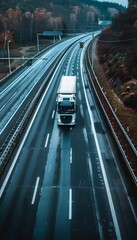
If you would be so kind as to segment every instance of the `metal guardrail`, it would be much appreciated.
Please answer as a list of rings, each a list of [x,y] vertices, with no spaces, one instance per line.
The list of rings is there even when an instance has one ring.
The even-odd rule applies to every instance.
[[[19,138],[20,137],[28,122],[32,113],[35,108],[36,105],[38,101],[41,96],[42,93],[45,88],[45,84],[48,82],[45,83],[45,81],[42,85],[34,98],[30,100],[29,101],[21,114],[16,121],[4,142],[0,149],[1,153],[0,160],[0,174],[1,174],[11,155],[14,149],[15,148]],[[49,75],[48,78],[50,77]]]
[[[29,100],[24,108],[21,113],[15,121],[15,124],[13,125],[11,130],[6,138],[4,142],[0,148],[0,175],[3,171],[3,170],[7,163],[10,157],[18,142],[18,138],[19,139],[29,120],[31,115],[33,112],[41,96],[53,73],[58,63],[62,57],[62,56],[65,52],[65,49],[64,51],[52,64],[52,66],[50,66],[50,70],[47,74],[46,72],[46,78],[44,82],[42,84],[34,98],[29,99]]]
[[[1,154],[2,152],[0,159],[0,167],[4,164],[5,166],[6,162],[10,156],[17,142],[19,136],[22,132],[25,126],[26,122],[29,117],[31,113],[33,108],[34,102],[29,102],[24,110],[17,120],[15,124],[12,128],[3,144],[1,147]],[[2,169],[1,167],[0,170]]]
[[[58,64],[62,58],[63,56],[71,46],[74,43],[72,43],[63,50],[59,56],[57,56],[57,57],[50,67],[49,72],[45,74],[43,74],[47,77],[39,89],[36,95],[33,99],[29,100],[29,102],[25,107],[20,116],[17,117],[19,118],[15,120],[15,124],[13,125],[11,130],[6,138],[4,142],[0,148],[0,174],[2,173],[11,155],[17,144],[18,140],[19,139],[29,120],[31,115],[33,112],[43,92]]]
[[[137,150],[133,143],[132,142],[117,116],[110,103],[98,80],[95,72],[92,65],[92,57],[89,56],[89,50],[90,44],[87,49],[87,55],[86,62],[88,73],[91,79],[92,83],[92,87],[93,87],[101,107],[109,124],[111,130],[122,155],[125,162],[133,179],[136,186],[137,186],[137,173],[134,166],[137,165]],[[132,161],[129,160],[132,159]]]

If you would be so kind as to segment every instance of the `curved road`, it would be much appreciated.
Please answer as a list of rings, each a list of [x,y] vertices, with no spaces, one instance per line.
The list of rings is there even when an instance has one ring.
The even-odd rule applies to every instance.
[[[80,49],[78,44],[74,43],[68,53],[64,55],[52,77],[29,123],[27,128],[11,158],[10,163],[0,180],[0,235],[3,239],[26,239],[66,240],[101,239],[135,239],[137,232],[136,206],[136,201],[132,196],[128,196],[126,188],[127,184],[124,173],[118,164],[119,160],[113,145],[108,131],[101,119],[91,90],[88,84],[89,80],[84,64],[84,59],[86,46],[91,39],[91,37],[84,37],[85,44],[83,49]],[[66,126],[58,127],[57,123],[56,104],[56,94],[60,80],[62,75],[77,75],[77,115],[75,127]]]

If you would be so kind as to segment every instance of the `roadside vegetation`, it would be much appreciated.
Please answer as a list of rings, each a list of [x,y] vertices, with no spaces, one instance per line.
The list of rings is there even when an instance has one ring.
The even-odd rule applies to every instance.
[[[97,47],[96,58],[94,59],[96,72],[111,104],[115,110],[117,115],[123,126],[132,140],[137,149],[137,126],[136,128],[137,120],[137,8],[131,8],[121,14],[116,16],[113,20],[112,25],[105,28],[100,35],[97,41]]]

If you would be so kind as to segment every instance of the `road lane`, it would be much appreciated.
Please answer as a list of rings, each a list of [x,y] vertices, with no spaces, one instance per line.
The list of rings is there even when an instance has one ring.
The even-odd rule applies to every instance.
[[[54,232],[50,229],[54,228],[54,220],[55,216],[54,215],[54,211],[55,211],[53,206],[57,204],[56,203],[55,199],[56,199],[55,195],[57,195],[58,188],[57,181],[55,177],[57,161],[60,150],[59,143],[60,145],[60,138],[58,133],[57,135],[57,124],[55,121],[54,125],[50,140],[50,144],[49,145],[45,168],[44,171],[44,175],[41,188],[40,197],[37,210],[36,217],[36,221],[34,231],[34,238],[38,239],[39,238],[43,239],[45,238],[50,239],[52,233]]]
[[[40,58],[36,61],[27,69],[25,68],[23,73],[21,70],[21,75],[17,75],[17,80],[16,78],[16,74],[12,82],[7,86],[7,84],[4,84],[5,87],[2,86],[0,94],[1,95],[0,108],[0,113],[1,111],[0,118],[1,123],[0,130],[0,134],[5,136],[2,138],[6,138],[6,130],[4,135],[4,131],[6,127],[8,133],[10,130],[10,126],[8,129],[8,125],[13,125],[13,121],[14,123],[17,120],[15,116],[19,109],[24,108],[23,105],[24,101],[27,97],[29,103],[29,99],[34,98],[35,95],[38,90],[42,84],[44,80],[44,74],[48,75],[48,73],[56,59],[58,60],[63,51],[69,47],[72,43],[78,40],[83,36],[81,35],[67,40],[60,43],[59,47],[56,45],[49,49],[44,53],[43,52],[42,58]],[[37,90],[35,87],[35,94],[34,92],[32,96],[32,90],[37,84]]]
[[[115,210],[114,205],[111,194],[109,185],[104,166],[102,157],[100,148],[96,132],[94,123],[93,118],[92,112],[91,112],[87,96],[86,91],[84,88],[84,79],[82,74],[81,74],[82,76],[82,81],[84,92],[85,97],[86,101],[89,114],[90,120],[91,125],[94,137],[96,147],[98,156],[100,163],[101,168],[106,190],[109,204],[113,220],[113,222],[115,229],[117,239],[121,239],[121,236],[119,227],[117,218]],[[82,72],[83,69],[81,69],[81,73]]]
[[[65,127],[67,128],[61,128],[61,152],[59,168],[59,173],[58,186],[59,184],[58,192],[57,207],[56,211],[55,224],[54,238],[57,240],[58,239],[69,239],[70,231],[69,213],[70,209],[70,198],[69,194],[70,190],[70,142],[70,133],[71,131],[69,127]]]
[[[3,198],[3,192],[5,201],[2,201],[2,207],[0,211],[2,210],[1,215],[1,223],[7,223],[3,225],[3,234],[7,225],[10,221],[9,231],[7,234],[7,236],[13,235],[13,237],[21,239],[26,238],[32,234],[32,228],[30,228],[34,225],[35,217],[31,221],[31,213],[33,212],[32,216],[36,216],[36,208],[42,183],[43,173],[45,167],[47,156],[47,150],[44,146],[44,141],[46,137],[48,129],[51,130],[48,126],[49,116],[51,121],[51,116],[52,110],[55,104],[55,99],[52,100],[52,105],[48,106],[48,98],[44,103],[43,110],[41,110],[41,105],[43,102],[47,93],[45,90],[45,93],[39,104],[34,115],[31,120],[29,127],[26,132],[23,140],[20,147],[14,160],[14,165],[10,171],[14,169],[14,174],[12,177],[8,173],[8,178],[5,183],[1,193]],[[33,190],[33,185],[35,187],[36,176],[41,176],[40,181],[41,183],[38,188],[37,194],[35,200],[34,209],[30,208],[34,191]],[[9,209],[5,205],[7,203],[10,209],[10,205],[13,206],[12,199],[14,204],[16,204],[16,209],[14,206],[12,209],[12,215],[7,211]],[[17,229],[15,226],[15,222],[13,225],[12,217],[16,216],[16,223]],[[51,164],[49,164],[48,173],[49,175],[50,173]],[[56,157],[56,151],[54,156],[53,152],[53,148],[51,155]],[[53,123],[52,119],[50,126],[51,127]],[[25,220],[27,214],[28,221]],[[18,192],[19,188],[23,191]],[[20,188],[17,187],[20,182]],[[23,227],[22,226],[22,221],[24,222]],[[21,218],[19,218],[20,214],[21,212]],[[21,194],[24,197],[20,197]],[[10,202],[7,200],[10,199]],[[55,138],[56,132],[54,136]],[[27,201],[23,199],[29,200]],[[20,209],[22,209],[20,213]],[[44,117],[47,116],[47,118]],[[54,137],[53,140],[54,143]],[[8,220],[11,219],[11,221]]]
[[[14,240],[19,239],[25,240],[30,239],[62,240],[67,239],[116,239],[118,235],[115,224],[114,218],[108,197],[108,190],[106,186],[106,181],[108,181],[111,197],[115,206],[116,215],[121,233],[127,239],[131,236],[135,236],[136,229],[125,193],[120,191],[122,188],[121,180],[115,164],[114,157],[107,138],[105,130],[97,113],[95,103],[85,80],[83,85],[81,76],[86,76],[86,74],[80,71],[84,63],[80,63],[81,50],[78,45],[73,48],[72,55],[70,52],[67,57],[63,59],[58,69],[54,75],[52,83],[41,100],[36,111],[30,120],[29,126],[24,135],[24,140],[19,142],[19,152],[14,154],[11,159],[16,160],[11,173],[1,189],[0,208],[0,222],[2,227],[1,232],[8,240],[12,235]],[[56,93],[61,75],[66,74],[77,75],[77,101],[78,105],[76,122],[76,126],[72,127],[57,127],[57,115],[55,111],[56,99]],[[124,208],[118,199],[126,199],[126,210],[129,210],[129,219],[132,219],[132,226],[124,228],[129,221],[125,217]],[[85,86],[89,103],[88,107],[84,91]],[[92,111],[92,123],[88,113]],[[66,62],[71,63],[71,69],[67,66]],[[103,170],[102,172],[102,160],[103,162]],[[134,232],[130,233],[131,228]],[[105,171],[106,176],[102,173]],[[119,185],[115,184],[119,181]],[[123,229],[126,231],[124,234]]]

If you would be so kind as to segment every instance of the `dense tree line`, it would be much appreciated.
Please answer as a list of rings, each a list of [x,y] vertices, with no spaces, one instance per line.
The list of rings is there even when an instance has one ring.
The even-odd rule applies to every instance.
[[[1,0],[0,9],[0,11],[4,11],[8,9],[10,5],[11,8],[15,8],[18,5],[22,10],[23,11],[33,11],[38,7],[46,7],[47,4],[51,2],[51,0],[5,0]],[[118,9],[118,11],[123,11],[123,9],[122,5],[119,5],[115,3],[106,2],[102,2],[95,0],[59,0],[52,0],[52,3],[57,5],[68,6],[76,5],[80,3],[81,4],[86,4],[91,5],[100,9],[104,11],[105,12],[107,8],[111,7],[114,8]]]
[[[117,11],[113,4],[107,3],[104,5],[100,4],[101,8],[99,8],[99,1],[83,1],[87,3],[86,4],[81,1],[66,0],[65,2],[62,0],[53,0],[55,1],[43,0],[1,0],[0,11],[0,49],[6,49],[7,41],[10,40],[14,43],[18,43],[20,44],[31,42],[37,38],[37,33],[42,33],[40,32],[46,31],[61,30],[65,32],[78,32],[91,31],[98,23],[98,19],[111,19],[112,17]],[[94,3],[92,5],[88,3]],[[104,8],[101,7],[104,6]]]

